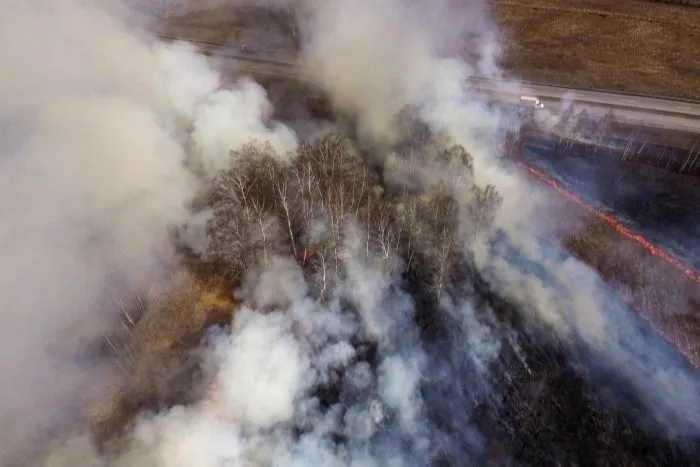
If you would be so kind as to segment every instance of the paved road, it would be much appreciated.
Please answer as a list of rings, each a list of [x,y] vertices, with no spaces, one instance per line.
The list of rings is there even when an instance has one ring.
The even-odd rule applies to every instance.
[[[517,101],[522,93],[536,96],[544,103],[547,110],[556,116],[572,101],[577,110],[586,109],[591,116],[602,116],[611,110],[617,121],[625,123],[643,124],[649,126],[700,133],[700,102],[695,101],[647,96],[598,90],[584,90],[534,83],[525,83],[523,88],[483,78],[471,78],[472,87],[503,101]],[[258,76],[284,77],[288,76],[312,84],[317,84],[310,73],[292,56],[250,46],[226,45],[210,42],[191,40],[201,51],[218,59],[223,67],[235,69]],[[168,36],[161,36],[166,40],[175,40],[180,38]]]
[[[594,90],[579,90],[558,86],[526,83],[524,92],[538,97],[552,113],[560,113],[569,102],[573,102],[576,108],[584,108],[593,116],[602,116],[610,110],[618,121],[685,131],[700,132],[700,102],[686,100],[645,96],[625,93]],[[474,79],[476,86],[483,91],[503,95],[504,86],[499,83],[483,79]],[[520,95],[513,95],[511,99],[518,99]]]

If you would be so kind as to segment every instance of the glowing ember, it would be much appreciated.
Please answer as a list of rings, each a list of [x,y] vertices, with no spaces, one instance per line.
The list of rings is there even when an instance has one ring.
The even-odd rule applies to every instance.
[[[617,219],[605,213],[593,206],[587,203],[578,196],[570,192],[554,179],[541,171],[528,165],[524,162],[519,160],[516,163],[526,169],[533,175],[551,187],[571,201],[575,203],[590,213],[605,221],[619,233],[643,246],[647,251],[671,264],[680,270],[685,276],[700,284],[700,274],[692,268],[673,256],[662,248],[655,245],[638,233],[632,231]]]
[[[302,266],[305,266],[309,260],[315,256],[315,252],[314,250],[310,250],[304,249],[303,251],[298,254],[298,258],[297,259]]]

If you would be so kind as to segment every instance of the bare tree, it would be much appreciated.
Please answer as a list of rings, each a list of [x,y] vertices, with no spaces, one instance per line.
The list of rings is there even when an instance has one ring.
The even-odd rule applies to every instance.
[[[523,131],[517,130],[519,131],[510,131],[506,132],[503,138],[503,145],[501,148],[501,157],[508,159],[512,159],[519,153],[521,145],[523,141],[524,136]],[[557,141],[561,141],[561,138],[557,136]]]
[[[428,281],[427,286],[438,299],[445,293],[453,275],[459,256],[457,249],[459,208],[456,200],[445,192],[439,192],[434,194],[411,197],[403,201],[394,208],[395,216],[396,246],[401,245],[407,269],[419,271],[419,275]]]
[[[488,185],[483,189],[476,187],[472,189],[473,196],[471,201],[467,204],[466,209],[468,214],[468,218],[473,227],[472,232],[474,234],[491,226],[500,207],[503,200],[501,196],[493,185]]]
[[[485,228],[492,222],[501,199],[492,185],[482,189],[470,185],[471,198],[458,203],[452,194],[473,179],[473,162],[469,153],[460,145],[424,147],[433,155],[423,154],[414,161],[417,172],[424,172],[423,164],[432,171],[422,183],[423,196],[408,196],[406,192],[389,197],[380,185],[380,177],[357,152],[350,141],[341,134],[332,134],[315,142],[303,144],[290,165],[281,164],[266,151],[250,147],[237,154],[237,166],[216,180],[209,200],[215,214],[210,223],[210,256],[226,265],[229,277],[240,278],[244,271],[279,254],[293,254],[306,270],[313,290],[322,299],[328,297],[343,276],[345,237],[349,225],[354,224],[364,230],[364,254],[366,258],[382,261],[386,268],[395,268],[397,258],[403,257],[407,268],[422,268],[435,293],[441,297],[447,289],[460,256],[457,248],[459,235],[465,232],[460,226],[460,212],[466,212],[473,232]]]
[[[692,173],[694,170],[700,156],[700,150],[699,145],[697,139],[691,148],[680,169],[680,173]]]
[[[284,190],[284,167],[266,151],[253,146],[247,146],[233,156],[238,161],[235,167],[219,176],[215,181],[209,195],[209,204],[214,213],[208,225],[209,247],[206,255],[210,260],[223,265],[227,275],[232,281],[238,281],[244,272],[261,261],[266,261],[273,254],[284,250],[291,242],[286,241],[279,226],[277,212],[284,209],[285,204],[292,206],[287,193],[280,197],[279,190]]]
[[[375,256],[383,262],[385,266],[390,269],[395,266],[395,261],[398,256],[401,245],[401,226],[397,223],[395,207],[385,199],[381,197],[378,194],[369,198],[369,202],[365,210],[362,211],[361,215],[365,220],[364,226],[366,238],[365,247],[365,253],[366,257]]]
[[[574,126],[572,130],[572,139],[581,138],[586,138],[590,136],[590,131],[592,122],[593,122],[587,110],[583,109],[582,111],[577,114]]]
[[[404,254],[406,262],[406,267],[409,271],[413,265],[414,259],[419,252],[419,244],[413,237],[423,238],[421,229],[421,225],[418,220],[419,201],[417,197],[410,197],[397,204],[395,208],[395,216],[399,232],[403,240]]]
[[[573,103],[569,103],[568,105],[560,116],[559,121],[555,124],[554,129],[557,134],[564,138],[568,137],[575,127],[577,118]]]
[[[594,140],[596,145],[601,145],[606,143],[610,137],[615,123],[615,118],[612,110],[609,110],[598,123],[597,130]]]
[[[208,259],[224,265],[227,275],[236,281],[249,265],[245,246],[247,234],[247,227],[252,220],[249,196],[250,186],[247,179],[239,172],[229,172],[224,174],[215,181],[213,189],[211,190],[209,203],[213,210],[213,215],[208,224],[209,247],[206,255]]]
[[[456,241],[453,234],[445,229],[438,233],[437,240],[435,245],[433,261],[431,262],[432,266],[431,284],[439,301],[446,292],[456,261],[456,257],[454,249]]]
[[[295,180],[291,177],[282,175],[275,180],[274,184],[276,192],[277,201],[282,212],[282,216],[284,220],[292,249],[295,258],[299,258],[299,254],[297,246],[301,232],[300,218],[303,214],[302,207],[299,202],[300,201],[301,193],[294,184]]]
[[[473,160],[471,155],[467,152],[463,146],[459,145],[453,145],[442,152],[442,159],[450,163],[455,163],[465,168],[470,176],[473,176]]]
[[[329,291],[335,283],[335,276],[334,271],[338,269],[331,266],[329,259],[329,253],[327,249],[322,248],[317,250],[314,259],[311,263],[311,272],[312,276],[315,280],[311,280],[311,285],[316,287],[318,296],[322,300],[326,299]]]

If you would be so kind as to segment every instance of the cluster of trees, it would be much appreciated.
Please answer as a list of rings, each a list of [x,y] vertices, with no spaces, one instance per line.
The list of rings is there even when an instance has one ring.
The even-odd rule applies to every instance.
[[[566,459],[614,459],[621,465],[672,458],[684,459],[682,450],[637,429],[642,424],[617,407],[609,408],[611,389],[604,397],[596,393],[582,361],[572,364],[566,351],[548,340],[538,341],[518,324],[516,310],[475,273],[463,282],[464,266],[462,240],[490,226],[502,200],[493,186],[479,187],[474,183],[471,157],[462,147],[446,145],[424,135],[401,146],[380,165],[371,164],[344,135],[334,134],[302,146],[293,160],[283,163],[270,150],[252,145],[232,155],[237,165],[216,180],[207,198],[214,213],[208,226],[210,242],[206,255],[213,270],[223,270],[229,278],[214,288],[227,289],[230,283],[241,281],[243,274],[277,255],[291,255],[299,260],[318,299],[330,296],[336,283],[343,278],[348,241],[361,245],[367,259],[405,272],[414,285],[438,299],[457,283],[471,283],[475,305],[482,303],[497,314],[504,330],[512,326],[522,353],[503,345],[503,371],[495,370],[493,381],[503,389],[502,398],[483,401],[474,419],[449,418],[440,421],[440,408],[429,414],[457,439],[467,423],[475,423],[489,441],[489,455],[515,456],[521,462],[539,464]],[[93,432],[98,440],[106,442],[125,429],[139,410],[185,403],[194,398],[190,383],[199,377],[190,362],[191,356],[181,350],[183,343],[196,341],[204,317],[194,313],[212,301],[201,296],[212,289],[212,284],[179,282],[179,293],[152,307],[166,311],[142,322],[142,330],[133,332],[152,340],[158,351],[141,353],[150,355],[142,368],[133,371],[135,381],[98,413],[93,414]],[[444,362],[437,358],[444,347],[435,347],[432,363],[448,365],[452,376],[445,384],[436,377],[424,383],[423,390],[441,400],[461,401],[473,375],[466,366],[453,369],[450,352],[444,352]],[[163,352],[176,349],[186,362],[168,370]],[[442,315],[443,328],[450,325],[448,313]],[[597,439],[594,448],[580,440]],[[553,403],[541,405],[542,397],[551,399]],[[463,345],[461,334],[452,345]],[[221,308],[231,308],[227,297]],[[440,322],[432,328],[439,331]],[[448,423],[454,419],[454,430]]]
[[[582,139],[594,141],[600,144],[606,144],[609,138],[613,136],[613,126],[615,119],[612,111],[608,111],[602,118],[598,119],[591,117],[585,109],[577,112],[571,103],[561,115],[557,123],[554,127],[554,133],[562,138],[578,139]]]
[[[231,281],[238,282],[246,272],[277,255],[293,255],[304,268],[309,283],[319,298],[326,298],[343,276],[343,256],[347,250],[347,236],[352,235],[355,242],[361,237],[361,254],[369,261],[378,262],[390,270],[403,267],[405,272],[419,272],[437,298],[444,294],[455,274],[463,249],[461,241],[490,226],[502,199],[493,186],[481,188],[473,184],[472,159],[461,146],[443,147],[437,144],[412,147],[408,154],[395,153],[380,167],[368,162],[349,139],[341,134],[332,134],[311,143],[304,144],[291,162],[282,162],[267,149],[251,145],[232,155],[237,161],[234,168],[224,173],[215,182],[208,199],[213,212],[208,228],[209,244],[206,259],[220,266]]]
[[[232,285],[241,284],[245,276],[278,256],[294,257],[302,267],[311,291],[320,301],[331,297],[344,278],[349,252],[358,260],[404,274],[408,291],[424,303],[416,318],[420,325],[437,320],[436,302],[464,277],[463,240],[490,226],[502,199],[492,186],[480,188],[473,183],[472,158],[462,147],[440,144],[428,133],[413,133],[411,141],[397,146],[395,152],[381,163],[358,150],[354,142],[339,132],[302,145],[293,159],[282,161],[271,149],[252,144],[231,155],[235,167],[216,178],[205,200],[213,213],[207,226],[208,246],[202,257],[188,256],[188,274],[170,279],[164,289],[135,304],[122,304],[125,332],[106,337],[104,350],[114,355],[125,378],[112,398],[95,407],[90,416],[92,434],[100,449],[118,449],[120,437],[139,410],[168,406],[201,396],[190,382],[199,377],[200,355],[192,352],[208,326],[230,322],[234,300],[229,294]]]
[[[594,118],[584,109],[577,113],[571,104],[563,113],[554,128],[555,150],[588,155],[609,155],[624,160],[660,167],[678,173],[700,175],[700,140],[688,145],[687,137],[679,139],[672,134],[652,134],[646,129],[640,126],[623,125],[615,119],[611,110],[601,118]]]

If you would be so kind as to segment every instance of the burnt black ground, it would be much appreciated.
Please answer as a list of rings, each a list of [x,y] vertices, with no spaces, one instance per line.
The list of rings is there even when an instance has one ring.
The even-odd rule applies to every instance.
[[[488,465],[683,466],[700,465],[700,438],[683,438],[672,435],[650,415],[648,406],[628,381],[606,362],[610,356],[603,351],[593,351],[582,343],[564,343],[546,328],[525,318],[517,307],[500,297],[485,276],[465,265],[460,290],[451,292],[456,296],[465,296],[477,309],[482,322],[487,324],[500,342],[500,358],[485,371],[469,361],[469,350],[463,353],[445,350],[460,348],[465,337],[447,313],[434,314],[437,304],[429,293],[421,294],[420,278],[409,278],[408,284],[416,301],[419,318],[422,311],[435,319],[420,321],[433,375],[446,375],[423,382],[423,395],[431,419],[439,429],[436,446],[442,449],[442,458],[434,465]],[[700,378],[684,358],[634,311],[613,302],[610,307],[620,306],[628,310],[620,316],[631,336],[642,339],[650,354],[658,352],[669,364]]]
[[[523,153],[528,162],[544,170],[559,181],[572,192],[580,196],[588,202],[620,219],[629,227],[641,233],[650,240],[662,246],[687,263],[700,270],[700,250],[697,240],[700,236],[700,178],[688,175],[681,175],[643,164],[623,161],[615,154],[608,154],[602,150],[591,152],[572,152],[556,151],[553,147],[525,146]]]
[[[680,438],[670,435],[652,421],[646,407],[620,375],[595,363],[605,360],[605,355],[594,355],[583,346],[570,347],[559,342],[546,332],[523,327],[517,308],[498,298],[483,281],[476,280],[480,294],[500,316],[499,321],[516,330],[521,356],[507,350],[503,352],[500,366],[494,373],[494,385],[503,389],[501,398],[480,405],[478,418],[492,448],[483,456],[484,465],[506,465],[509,460],[522,465],[594,465],[665,466],[700,465],[700,438]],[[700,180],[614,159],[603,153],[566,154],[545,146],[528,146],[524,151],[527,162],[548,172],[570,190],[600,208],[615,215],[688,262],[700,265],[700,254],[694,246],[700,232]],[[649,346],[673,353],[674,349],[645,321],[633,312],[627,315],[631,327],[639,327]],[[455,382],[453,391],[459,392],[461,382]],[[687,364],[688,371],[697,375]]]

